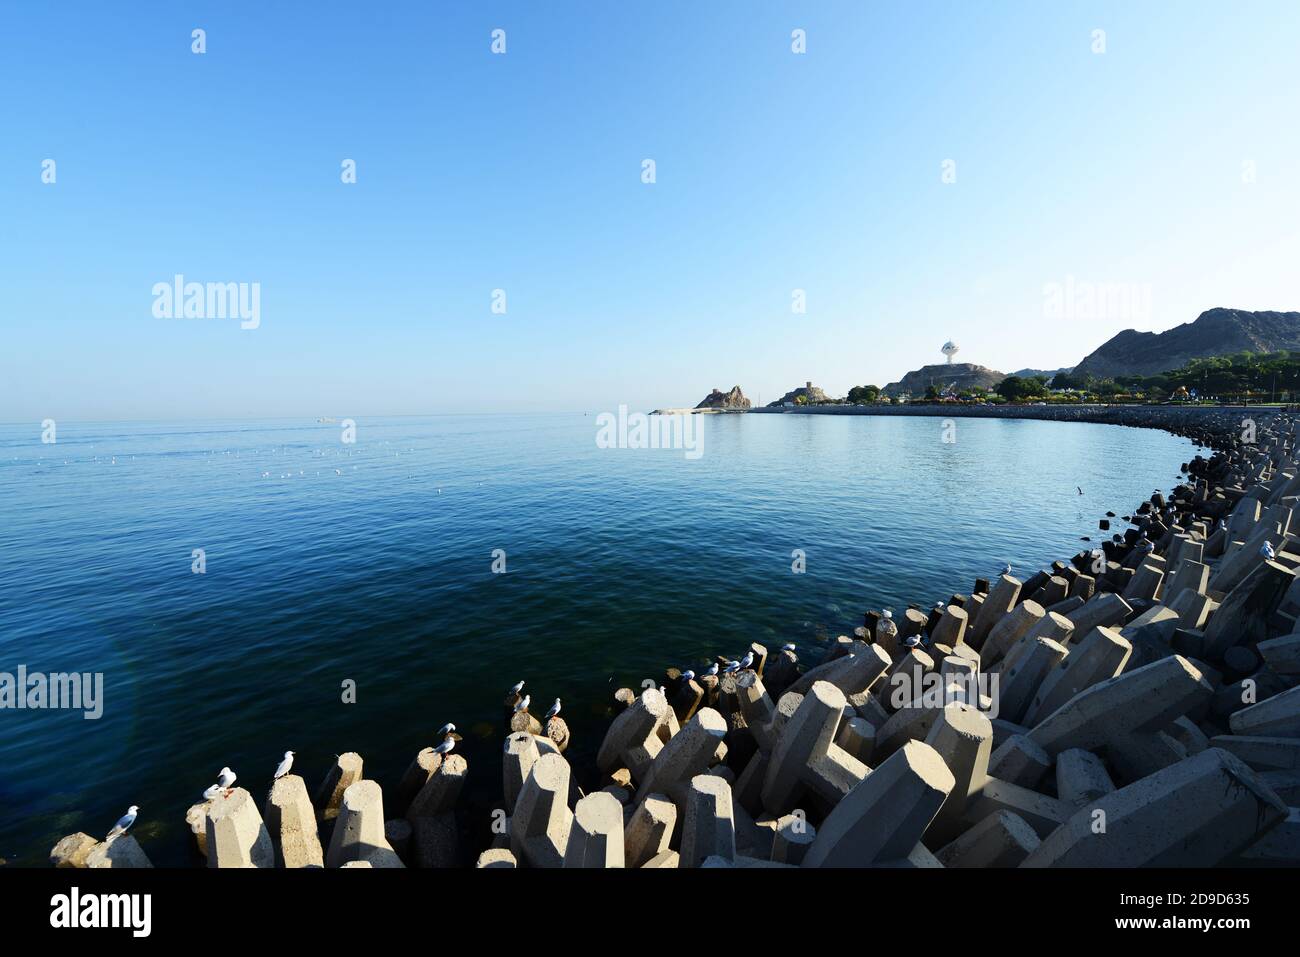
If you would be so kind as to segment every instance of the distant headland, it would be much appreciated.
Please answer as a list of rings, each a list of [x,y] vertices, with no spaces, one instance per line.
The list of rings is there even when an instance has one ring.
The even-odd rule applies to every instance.
[[[1205,311],[1196,320],[1158,334],[1129,329],[1118,333],[1074,366],[1047,370],[1025,368],[1009,374],[978,364],[953,362],[961,347],[949,340],[939,349],[947,361],[924,365],[881,387],[871,384],[853,386],[845,397],[832,397],[810,380],[763,407],[755,406],[737,384],[727,393],[715,388],[693,408],[662,408],[657,413],[810,410],[815,407],[867,407],[926,404],[991,406],[1008,405],[1164,404],[1274,404],[1300,401],[1300,312],[1258,311],[1218,308]]]

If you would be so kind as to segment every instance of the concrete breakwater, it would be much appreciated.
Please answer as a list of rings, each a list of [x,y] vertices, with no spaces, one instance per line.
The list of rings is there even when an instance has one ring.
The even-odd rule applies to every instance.
[[[895,417],[986,418],[1021,419],[1093,423],[1159,429],[1193,437],[1197,434],[1221,436],[1224,441],[1230,441],[1231,433],[1240,431],[1242,419],[1261,421],[1278,414],[1277,407],[1245,407],[1114,405],[1090,404],[1066,405],[992,405],[930,404],[874,405],[863,406],[841,405],[777,408],[761,407],[734,414],[755,414],[861,415]]]
[[[568,760],[569,730],[558,716],[539,721],[515,692],[502,705],[501,798],[482,841],[470,838],[461,795],[469,763],[453,750],[425,748],[398,781],[370,781],[359,754],[340,755],[313,793],[296,773],[278,779],[260,805],[246,789],[230,787],[193,806],[184,817],[212,867],[424,867],[925,866],[1189,866],[1300,863],[1300,551],[1292,512],[1300,500],[1300,431],[1293,416],[1272,410],[1157,409],[1164,422],[1124,422],[1178,431],[1216,450],[1186,463],[1187,482],[1137,505],[1131,516],[1098,516],[1108,541],[1026,575],[1015,570],[890,618],[868,608],[857,631],[815,651],[752,644],[739,662],[721,658],[700,675],[668,668],[657,687],[615,693],[616,714],[596,755],[601,789],[580,793]],[[76,833],[60,841],[51,856],[62,867],[148,867],[147,848],[125,833],[106,841]]]
[[[1279,413],[1279,408],[1268,406],[1164,406],[1087,404],[1003,405],[931,404],[906,404],[835,405],[782,407],[758,407],[740,410],[714,409],[659,409],[654,414],[783,415],[807,415],[939,418],[944,419],[980,418],[1092,423],[1156,429],[1187,437],[1211,447],[1232,447],[1235,437],[1249,432],[1249,424],[1269,420]]]

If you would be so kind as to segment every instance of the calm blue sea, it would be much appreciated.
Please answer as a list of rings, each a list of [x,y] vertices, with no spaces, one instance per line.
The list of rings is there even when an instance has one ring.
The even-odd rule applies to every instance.
[[[867,607],[929,605],[1012,563],[1022,573],[1073,553],[1107,508],[1123,514],[1157,487],[1169,488],[1194,446],[1164,433],[1099,425],[986,419],[957,421],[956,443],[943,443],[940,419],[784,415],[702,416],[703,455],[691,461],[680,451],[597,448],[594,414],[360,418],[354,445],[341,442],[341,425],[302,421],[58,424],[57,444],[42,444],[39,424],[0,426],[0,670],[103,672],[104,717],[94,722],[67,711],[0,711],[0,859],[40,863],[59,836],[81,829],[101,837],[131,803],[142,807],[134,833],[157,865],[191,862],[185,810],[228,764],[261,801],[283,750],[297,750],[297,768],[313,791],[337,752],[359,751],[370,776],[389,789],[441,724],[454,721],[466,735],[470,810],[500,795],[501,702],[510,684],[525,678],[538,715],[559,695],[576,740],[571,755],[582,772],[600,740],[612,691],[724,653],[735,657],[749,641],[796,642],[813,659],[826,639],[852,631]],[[342,703],[342,683],[356,681],[357,702]],[[194,548],[206,552],[206,573],[192,572]],[[495,549],[505,550],[506,574],[492,573]],[[795,549],[806,554],[806,574],[791,572]]]

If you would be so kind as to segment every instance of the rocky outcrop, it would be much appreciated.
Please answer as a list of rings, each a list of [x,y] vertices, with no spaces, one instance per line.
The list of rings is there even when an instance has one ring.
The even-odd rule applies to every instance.
[[[1162,333],[1141,332],[1130,329],[1120,332],[1080,362],[1074,369],[1075,375],[1108,378],[1120,375],[1154,375],[1180,368],[1192,359],[1241,352],[1263,353],[1300,348],[1300,312],[1250,311],[1222,308],[1215,308],[1202,313],[1195,321],[1177,326]]]
[[[802,398],[802,404],[814,404],[831,400],[822,389],[813,385],[809,380],[804,387],[797,388],[785,394],[782,398],[770,403],[768,407],[778,407],[788,404],[800,404]]]
[[[749,409],[752,405],[751,401],[745,397],[740,387],[736,385],[729,391],[725,393],[715,388],[694,408],[699,409]]]
[[[886,385],[882,392],[892,398],[904,394],[909,394],[914,397],[923,397],[931,384],[941,392],[951,389],[958,392],[965,389],[978,388],[991,389],[1007,376],[1003,373],[973,363],[930,364],[907,374],[899,381]]]

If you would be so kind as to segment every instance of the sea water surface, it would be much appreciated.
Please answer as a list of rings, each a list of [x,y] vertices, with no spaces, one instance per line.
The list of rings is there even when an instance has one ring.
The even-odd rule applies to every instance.
[[[389,790],[442,723],[457,723],[471,768],[463,812],[484,819],[501,789],[502,701],[511,684],[526,679],[536,716],[561,696],[581,785],[606,726],[613,690],[661,679],[665,666],[700,667],[715,654],[740,655],[750,641],[796,644],[814,662],[827,640],[852,631],[867,608],[929,606],[1010,564],[1021,574],[1074,554],[1108,508],[1122,515],[1156,488],[1169,488],[1195,447],[1166,433],[1104,425],[958,418],[954,442],[944,442],[942,419],[796,415],[702,416],[702,455],[694,461],[678,450],[599,449],[595,415],[440,416],[358,419],[355,444],[343,443],[341,424],[297,420],[172,423],[59,423],[56,444],[42,444],[39,423],[0,426],[0,672],[103,672],[103,717],[86,721],[78,711],[0,710],[0,856],[12,864],[42,863],[58,837],[81,829],[100,838],[132,803],[142,808],[133,832],[156,865],[195,863],[184,814],[227,764],[261,804],[283,751],[297,751],[296,768],[313,792],[338,752],[362,753],[366,774]],[[194,572],[194,549],[204,550],[206,570]],[[355,704],[342,700],[348,681],[356,683]]]

